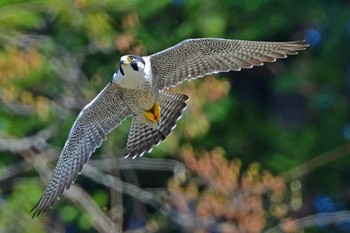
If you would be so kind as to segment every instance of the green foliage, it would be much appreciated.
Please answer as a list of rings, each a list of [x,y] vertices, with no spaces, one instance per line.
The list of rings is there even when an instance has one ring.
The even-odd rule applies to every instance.
[[[94,201],[95,200],[98,205],[102,207],[107,206],[108,202],[108,196],[106,192],[104,191],[98,190],[100,191],[95,192],[93,196]]]
[[[14,183],[14,188],[11,193],[11,195],[6,198],[6,202],[2,203],[0,214],[0,228],[2,232],[39,232],[46,232],[45,227],[45,218],[40,221],[33,221],[29,212],[32,207],[32,203],[35,203],[37,197],[40,196],[40,189],[37,181],[35,181],[28,179],[23,179]],[[0,190],[0,194],[3,194],[2,190]]]
[[[73,220],[77,219],[79,215],[79,212],[77,208],[73,206],[64,206],[60,212],[60,215],[63,221],[68,222],[73,222]]]
[[[82,231],[91,229],[92,227],[90,219],[85,215],[87,214],[83,214],[79,216],[79,220],[78,221],[79,227]]]

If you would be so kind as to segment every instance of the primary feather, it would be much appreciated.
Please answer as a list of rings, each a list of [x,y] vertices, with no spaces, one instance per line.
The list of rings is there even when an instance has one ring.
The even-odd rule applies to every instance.
[[[169,88],[174,86],[186,80],[220,72],[234,71],[238,71],[242,68],[251,68],[254,66],[260,66],[267,62],[274,62],[276,59],[285,58],[289,55],[294,55],[300,50],[304,50],[308,45],[302,41],[282,42],[262,42],[256,41],[234,40],[211,38],[203,39],[188,39],[170,48],[150,56],[152,70],[153,76],[157,78],[157,82],[160,89]]]
[[[82,109],[70,131],[68,138],[61,153],[56,167],[43,195],[33,209],[33,217],[47,211],[62,194],[64,190],[68,189],[92,154],[101,144],[105,140],[108,133],[119,125],[126,116],[133,116],[125,152],[126,156],[137,157],[150,150],[169,135],[186,106],[187,96],[179,93],[167,93],[162,90],[174,86],[186,80],[220,72],[226,72],[232,70],[238,71],[242,68],[250,68],[263,65],[264,62],[273,62],[277,59],[284,58],[308,47],[303,41],[281,42],[264,42],[208,38],[204,39],[192,39],[186,40],[170,48],[150,56],[143,57],[128,55],[122,57],[118,69],[114,75],[112,80],[101,92],[98,96]],[[158,106],[159,101],[159,106],[160,118],[148,119],[153,106]]]
[[[116,91],[113,83],[109,83],[98,96],[82,109],[73,126],[59,158],[57,165],[43,195],[32,211],[34,211],[33,217],[47,211],[54,203],[56,199],[60,197],[65,189],[68,189],[92,154],[101,144],[111,130],[118,126],[125,117],[132,114],[129,108],[124,103],[121,98],[119,93]],[[115,111],[116,107],[120,111]]]

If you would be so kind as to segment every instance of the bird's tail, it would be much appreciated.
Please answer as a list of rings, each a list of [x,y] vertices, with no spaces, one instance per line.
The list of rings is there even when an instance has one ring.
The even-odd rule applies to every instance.
[[[150,152],[154,145],[158,145],[160,141],[163,141],[171,132],[175,128],[177,120],[181,118],[183,110],[187,107],[186,102],[188,100],[188,96],[184,94],[178,93],[172,93],[160,92],[159,103],[161,110],[161,114],[160,119],[158,123],[158,127],[153,128],[149,126],[144,124],[142,120],[136,116],[133,117],[132,120],[127,142],[125,153],[125,158],[130,156],[134,158],[138,156],[142,156],[146,152]]]

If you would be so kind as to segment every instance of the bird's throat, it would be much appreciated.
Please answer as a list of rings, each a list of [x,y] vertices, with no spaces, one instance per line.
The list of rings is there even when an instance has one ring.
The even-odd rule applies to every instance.
[[[145,111],[145,115],[147,119],[155,123],[157,123],[159,121],[160,117],[160,110],[161,110],[159,105],[157,101],[155,101],[155,102],[151,109]]]

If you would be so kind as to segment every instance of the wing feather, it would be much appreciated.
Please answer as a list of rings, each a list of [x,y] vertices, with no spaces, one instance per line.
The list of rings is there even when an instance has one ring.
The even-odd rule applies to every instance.
[[[158,144],[166,138],[171,132],[175,128],[177,120],[181,118],[183,110],[187,107],[186,102],[189,99],[186,95],[178,93],[167,93],[161,91],[160,94],[159,102],[161,109],[161,116],[159,124],[157,128],[152,128],[144,124],[142,120],[136,116],[132,118],[127,144],[125,151],[125,157],[130,157],[134,158],[138,156],[142,156],[145,152],[149,152],[152,150],[153,146]]]
[[[303,41],[281,42],[265,42],[255,41],[233,40],[210,38],[192,39],[185,40],[174,46],[158,53],[151,55],[150,58],[153,76],[156,80],[160,89],[170,88],[186,80],[220,72],[226,72],[231,70],[238,71],[242,68],[251,68],[254,66],[260,66],[267,62],[273,62],[277,59],[285,58],[289,55],[293,55],[297,54],[299,50],[304,50],[308,45]]]
[[[87,162],[91,155],[101,144],[103,140],[105,140],[108,133],[119,125],[126,116],[131,115],[131,111],[123,102],[117,90],[112,83],[109,83],[101,92],[98,96],[87,105],[82,110],[74,123],[60,156],[56,167],[42,197],[31,211],[34,211],[33,217],[47,211],[62,194],[64,190],[69,188],[83,168],[83,165]]]

